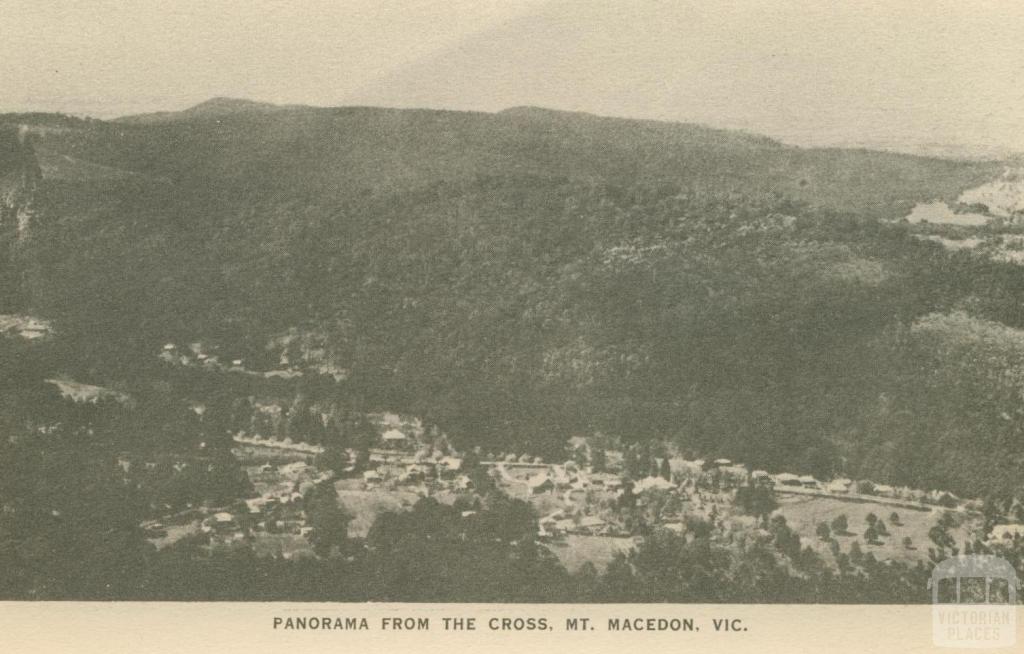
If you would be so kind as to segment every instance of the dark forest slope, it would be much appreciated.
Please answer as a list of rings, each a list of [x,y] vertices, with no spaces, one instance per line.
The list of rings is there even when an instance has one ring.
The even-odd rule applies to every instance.
[[[270,107],[220,100],[185,112],[106,123],[10,116],[7,122],[29,125],[44,174],[31,235],[11,248],[18,289],[8,288],[5,301],[56,319],[70,349],[67,366],[96,382],[110,383],[144,373],[162,343],[202,340],[254,361],[266,358],[266,340],[291,328],[324,337],[334,362],[352,373],[337,391],[357,406],[409,410],[441,425],[463,444],[555,452],[568,434],[600,431],[630,439],[669,438],[701,454],[718,453],[763,466],[827,474],[834,470],[901,483],[948,486],[971,494],[1020,486],[1019,388],[1002,372],[1015,364],[1024,316],[1024,280],[1018,267],[948,253],[883,220],[903,215],[917,201],[950,197],[997,175],[1001,166],[855,150],[810,150],[785,146],[764,137],[691,125],[626,120],[519,107],[497,114],[364,108]],[[990,449],[970,471],[957,463],[980,444]]]

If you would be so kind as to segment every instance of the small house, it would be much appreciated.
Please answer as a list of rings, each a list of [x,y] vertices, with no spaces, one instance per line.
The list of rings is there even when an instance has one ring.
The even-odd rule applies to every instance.
[[[635,482],[633,489],[635,493],[641,493],[645,491],[658,490],[667,491],[675,488],[675,485],[661,477],[650,476]]]
[[[529,478],[526,482],[532,494],[538,494],[552,491],[555,487],[554,483],[546,473],[541,473]]]
[[[363,481],[368,485],[381,483],[382,477],[378,471],[374,470],[368,470],[363,472]]]
[[[885,484],[879,484],[874,487],[874,494],[886,497],[891,497],[895,496],[895,490],[893,486]]]
[[[391,429],[382,434],[382,439],[386,447],[397,449],[403,449],[409,442],[409,438],[401,431],[397,429]]]
[[[843,478],[837,478],[829,482],[824,489],[830,493],[839,494],[845,494],[849,493],[853,482],[849,479]]]
[[[745,481],[748,476],[748,472],[745,466],[738,464],[719,466],[719,468],[725,478],[735,483]]]
[[[775,482],[767,471],[761,470],[754,470],[751,474],[750,478],[754,485],[764,488],[772,488]]]
[[[206,519],[203,524],[203,531],[213,531],[219,533],[231,531],[237,528],[233,515],[228,512],[218,512]]]
[[[590,535],[598,535],[606,529],[607,525],[606,521],[596,516],[584,516],[580,521],[578,527],[578,531]]]
[[[777,484],[789,487],[799,487],[803,485],[800,477],[791,473],[780,473],[774,476]]]
[[[456,473],[462,470],[462,466],[463,460],[460,458],[448,456],[440,459],[437,464],[439,468],[442,472],[452,473]]]

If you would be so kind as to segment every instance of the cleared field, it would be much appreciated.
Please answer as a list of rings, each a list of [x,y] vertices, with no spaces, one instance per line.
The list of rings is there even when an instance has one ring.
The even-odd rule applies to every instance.
[[[626,553],[634,547],[634,541],[630,538],[616,538],[604,536],[569,535],[562,541],[545,544],[557,557],[564,567],[571,572],[575,572],[588,562],[592,563],[599,572],[603,572],[618,552]]]
[[[196,520],[185,524],[170,524],[165,527],[166,536],[148,539],[158,549],[162,549],[169,546],[186,537],[200,533],[200,521]]]
[[[295,534],[275,534],[261,533],[256,535],[253,545],[253,549],[258,556],[282,556],[286,558],[300,558],[306,556],[314,556],[312,548],[306,537]]]
[[[421,498],[414,492],[387,490],[354,490],[342,486],[337,488],[339,500],[344,507],[355,518],[350,522],[348,532],[350,537],[365,537],[377,516],[384,512],[397,512],[407,510]]]
[[[935,525],[943,510],[918,511],[895,508],[878,504],[854,502],[812,496],[778,495],[779,512],[786,518],[788,525],[800,534],[803,544],[811,546],[830,560],[829,544],[816,536],[817,525],[822,522],[830,523],[842,513],[848,517],[848,535],[832,535],[840,544],[843,551],[847,551],[854,540],[859,541],[863,551],[872,553],[877,559],[910,562],[927,560],[929,547],[933,546],[928,536],[929,530]],[[869,545],[864,538],[864,532],[867,527],[866,515],[873,513],[885,522],[889,535],[880,537],[878,545]],[[963,523],[949,531],[959,545],[967,538],[974,520],[963,514],[955,514]],[[889,517],[894,511],[900,516],[900,524],[893,524]],[[905,548],[902,541],[906,536],[912,539],[912,549]]]
[[[267,462],[274,466],[300,461],[311,463],[315,459],[311,454],[280,448],[265,447],[254,445],[235,443],[231,451],[243,466],[261,465]]]

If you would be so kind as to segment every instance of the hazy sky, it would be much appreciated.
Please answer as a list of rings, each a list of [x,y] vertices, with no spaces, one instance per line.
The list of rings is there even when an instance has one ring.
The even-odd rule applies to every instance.
[[[276,0],[177,2],[0,0],[0,111],[53,110],[106,117],[146,111],[183,108],[217,95],[316,105],[364,104],[492,110],[527,104],[613,115],[692,121],[753,130],[798,143],[898,142],[979,144],[1024,149],[1024,3],[1018,0],[758,1],[624,0],[620,2],[520,0],[436,0],[376,1]]]

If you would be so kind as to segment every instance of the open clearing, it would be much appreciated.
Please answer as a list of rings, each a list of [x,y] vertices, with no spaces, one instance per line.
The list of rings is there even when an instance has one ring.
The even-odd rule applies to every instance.
[[[406,511],[421,497],[415,493],[403,491],[361,490],[347,489],[342,486],[338,490],[339,500],[345,510],[355,517],[349,524],[348,533],[350,537],[365,537],[377,516],[382,513]]]
[[[817,537],[815,531],[818,524],[823,521],[830,524],[832,520],[842,514],[847,515],[849,535],[832,535],[840,544],[843,551],[847,551],[854,540],[859,541],[864,552],[869,552],[881,560],[893,560],[911,563],[928,559],[928,547],[933,547],[927,533],[936,523],[944,510],[940,508],[928,511],[920,511],[895,508],[878,504],[854,502],[814,496],[778,495],[779,511],[786,519],[789,526],[799,533],[804,545],[810,545],[826,557],[830,557],[828,544]],[[866,515],[872,512],[885,522],[890,535],[879,538],[880,544],[868,545],[863,535],[867,526]],[[963,523],[950,531],[959,546],[968,538],[974,520],[962,513],[952,512]],[[893,525],[889,517],[894,511],[900,516],[900,525]],[[914,550],[903,547],[903,538],[910,536]]]
[[[577,572],[587,561],[593,564],[599,572],[603,572],[618,552],[626,553],[634,547],[634,542],[632,538],[623,538],[603,536],[569,535],[561,541],[546,544],[546,547],[552,551],[567,570],[572,573]]]

